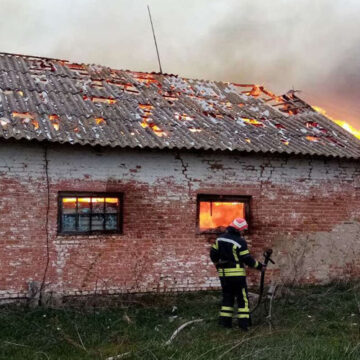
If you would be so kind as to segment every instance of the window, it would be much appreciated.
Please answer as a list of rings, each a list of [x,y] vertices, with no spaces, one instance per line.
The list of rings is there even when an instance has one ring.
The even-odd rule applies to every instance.
[[[122,194],[96,193],[59,193],[59,233],[66,234],[81,234],[104,233],[122,233]]]
[[[200,232],[205,233],[218,233],[223,231],[232,221],[235,217],[242,217],[248,220],[249,218],[249,210],[250,196],[218,195],[198,195],[197,202],[197,227]]]

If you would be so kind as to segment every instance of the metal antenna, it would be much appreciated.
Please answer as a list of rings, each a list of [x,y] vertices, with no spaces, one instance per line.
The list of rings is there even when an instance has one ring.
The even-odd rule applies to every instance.
[[[159,52],[157,44],[156,37],[152,20],[150,9],[149,5],[147,5],[150,21],[152,29],[153,36],[155,44],[157,55],[160,71],[161,75],[163,73],[162,70],[160,58]]]

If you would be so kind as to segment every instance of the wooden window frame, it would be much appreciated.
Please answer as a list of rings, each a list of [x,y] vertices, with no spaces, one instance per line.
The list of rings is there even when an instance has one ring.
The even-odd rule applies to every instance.
[[[218,234],[222,232],[220,230],[216,231],[217,230],[209,230],[201,231],[199,222],[200,214],[200,202],[240,202],[244,203],[245,214],[245,218],[248,224],[248,229],[245,231],[249,232],[250,226],[250,208],[251,196],[239,195],[232,195],[210,194],[198,194],[196,202],[196,232],[199,234]]]
[[[68,235],[77,236],[96,235],[119,234],[123,234],[123,193],[105,192],[87,192],[75,191],[71,192],[58,192],[58,218],[57,235]],[[84,197],[90,197],[118,198],[119,202],[119,207],[117,215],[117,230],[101,230],[79,231],[62,231],[62,199],[66,197],[77,197],[75,198]],[[91,218],[91,212],[90,214],[90,220]]]

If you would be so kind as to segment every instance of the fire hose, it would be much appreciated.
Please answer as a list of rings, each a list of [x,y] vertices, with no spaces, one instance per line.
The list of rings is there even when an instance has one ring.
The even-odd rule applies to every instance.
[[[266,268],[269,262],[273,263],[271,264],[275,264],[275,263],[271,258],[272,253],[272,249],[266,249],[263,254],[264,258],[264,262],[265,268],[261,273],[260,286],[258,302],[251,312],[252,313],[260,306],[263,295],[264,290],[265,274]],[[202,322],[206,319],[195,319],[197,320],[192,320],[187,322],[183,324],[174,332],[170,338],[164,345],[170,345],[179,332],[189,325],[196,323]],[[110,360],[110,358],[106,359]],[[271,323],[271,318],[270,321]]]
[[[271,264],[275,264],[275,263],[271,258],[273,251],[272,249],[266,249],[263,254],[264,258],[264,262],[265,268],[261,273],[260,283],[259,296],[258,301],[256,305],[251,311],[252,314],[260,305],[262,300],[264,290],[265,276],[266,268],[269,262],[273,263]]]

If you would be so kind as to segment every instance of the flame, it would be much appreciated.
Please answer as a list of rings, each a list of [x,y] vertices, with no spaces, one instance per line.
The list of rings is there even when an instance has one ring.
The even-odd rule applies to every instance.
[[[156,80],[152,74],[142,73],[132,72],[132,74],[135,79],[136,80],[141,83],[143,83],[147,86],[151,85],[149,84],[154,84],[158,86],[159,87],[161,87],[161,84]]]
[[[107,124],[106,123],[106,122],[104,118],[100,117],[96,118],[95,117],[95,121],[97,125]]]
[[[152,120],[146,117],[143,117],[143,121],[139,124],[144,128],[148,128],[148,127],[159,137],[166,137],[167,135],[168,134],[154,123],[150,121]]]
[[[39,124],[34,115],[29,113],[30,112],[19,113],[21,112],[12,112],[12,116],[15,118],[20,118],[22,123],[23,124],[27,124],[31,123],[33,126],[36,131],[39,127]],[[4,127],[3,123],[2,121],[2,124]]]
[[[202,131],[202,129],[198,128],[190,127],[188,128],[190,132],[197,133]]]
[[[185,113],[183,113],[175,112],[174,114],[175,118],[181,121],[190,121],[194,120],[194,117],[189,115]]]
[[[138,105],[140,109],[148,111],[150,111],[154,109],[154,106],[150,104],[142,104],[138,103],[140,104]]]
[[[64,61],[62,64],[64,66],[68,67],[69,69],[76,70],[83,70],[85,69],[83,65],[82,64],[72,63],[68,63]]]
[[[231,223],[234,218],[239,217],[244,217],[245,215],[244,204],[240,202],[206,202],[201,201],[199,211],[199,226],[201,231],[212,229],[222,226],[227,226]]]
[[[314,142],[318,142],[319,140],[319,138],[315,136],[306,136],[306,139],[309,141]]]
[[[60,127],[59,118],[59,116],[55,114],[51,114],[50,116],[49,114],[49,119],[52,125],[56,131],[58,131]]]
[[[67,198],[63,198],[62,201],[65,204],[69,203],[70,204],[75,204],[77,199],[79,203],[91,203],[89,202],[96,203],[103,203],[105,199],[106,204],[107,203],[118,204],[119,200],[118,198],[107,198],[95,197],[89,198],[91,197],[83,197],[79,198],[73,197],[69,197]]]
[[[117,100],[112,98],[98,97],[93,96],[89,98],[88,96],[84,95],[83,98],[85,100],[90,100],[95,103],[101,103],[114,104],[118,101]]]
[[[358,130],[356,129],[345,121],[337,119],[332,118],[331,116],[327,114],[326,110],[318,106],[312,106],[313,109],[317,112],[331,120],[338,125],[350,133],[357,138],[360,139],[360,130]]]
[[[89,85],[93,88],[103,89],[104,88],[103,84],[101,80],[92,80],[91,85]]]
[[[59,120],[59,116],[55,114],[51,114],[53,115],[49,115],[49,120],[52,121]]]
[[[139,94],[139,92],[133,84],[129,83],[125,83],[114,80],[106,80],[106,82],[112,85],[116,86],[120,88],[124,91],[130,93]]]
[[[34,119],[34,115],[33,115],[28,112],[21,113],[19,112],[12,112],[12,116],[15,118],[28,119]]]
[[[36,130],[39,128],[39,124],[38,121],[37,121],[33,119],[31,122],[34,127],[35,131]]]
[[[261,94],[260,87],[258,85],[254,85],[252,89],[248,93],[249,96],[257,97]]]
[[[242,119],[245,123],[250,124],[256,127],[264,127],[264,124],[260,122],[255,119],[242,118]]]

